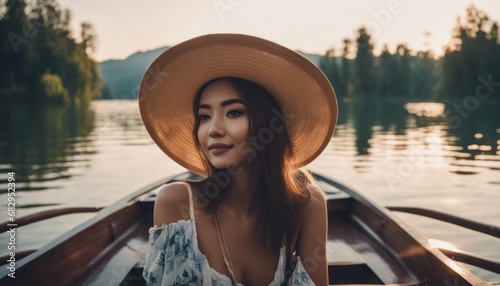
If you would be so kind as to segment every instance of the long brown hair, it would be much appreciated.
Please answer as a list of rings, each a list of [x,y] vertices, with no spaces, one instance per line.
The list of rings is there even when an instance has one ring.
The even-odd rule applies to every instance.
[[[292,143],[283,118],[283,111],[270,93],[259,85],[244,79],[232,77],[225,77],[212,80],[201,87],[197,93],[193,105],[193,110],[195,121],[193,132],[193,139],[209,175],[200,181],[189,181],[195,190],[196,195],[205,213],[213,214],[226,195],[230,182],[230,172],[216,168],[207,160],[202,151],[197,135],[200,123],[198,110],[201,96],[206,87],[216,80],[226,80],[239,92],[245,102],[248,113],[250,126],[249,137],[256,139],[260,139],[259,148],[253,148],[252,164],[259,170],[257,196],[262,205],[258,218],[260,234],[267,249],[276,255],[286,242],[287,253],[291,254],[290,247],[297,229],[300,204],[309,197],[306,187],[310,180],[306,171],[300,171],[294,167],[294,156]],[[276,128],[276,121],[281,123],[280,128]]]

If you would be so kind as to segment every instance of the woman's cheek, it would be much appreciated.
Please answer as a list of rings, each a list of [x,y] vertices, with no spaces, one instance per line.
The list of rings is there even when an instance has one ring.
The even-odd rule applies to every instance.
[[[207,150],[206,149],[207,141],[206,143],[207,138],[206,131],[203,125],[200,125],[199,129],[198,127],[197,138],[197,139],[201,146],[204,153],[206,153]]]

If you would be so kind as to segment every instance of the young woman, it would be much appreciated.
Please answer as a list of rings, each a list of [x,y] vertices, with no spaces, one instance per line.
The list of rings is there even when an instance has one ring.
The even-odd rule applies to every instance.
[[[327,214],[325,196],[307,172],[300,168],[314,159],[325,147],[332,135],[336,123],[337,107],[333,90],[323,74],[311,63],[294,52],[269,41],[249,36],[232,34],[217,34],[199,37],[180,44],[167,51],[154,61],[143,78],[139,95],[140,108],[145,126],[158,146],[174,160],[191,171],[205,177],[201,180],[172,183],[165,186],[159,191],[154,208],[154,226],[150,230],[150,251],[143,273],[148,285],[328,285],[326,253]]]

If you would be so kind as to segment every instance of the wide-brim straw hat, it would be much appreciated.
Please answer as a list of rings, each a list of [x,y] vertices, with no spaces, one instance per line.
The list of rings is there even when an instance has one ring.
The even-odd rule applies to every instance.
[[[254,82],[267,90],[282,108],[287,120],[286,124],[292,143],[295,156],[295,163],[297,168],[304,166],[316,158],[328,144],[332,136],[337,122],[338,108],[335,93],[329,81],[317,66],[299,54],[276,43],[253,36],[238,34],[209,34],[185,41],[167,50],[155,59],[143,76],[139,91],[139,106],[144,125],[154,141],[170,158],[192,172],[203,175],[207,174],[192,137],[194,125],[193,103],[198,90],[206,83],[219,77],[238,77]]]

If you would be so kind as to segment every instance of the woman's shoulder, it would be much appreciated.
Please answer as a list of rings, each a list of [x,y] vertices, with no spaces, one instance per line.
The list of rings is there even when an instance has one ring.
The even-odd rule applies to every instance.
[[[156,226],[160,226],[181,220],[188,220],[190,217],[190,202],[187,183],[181,182],[174,182],[166,185],[161,188],[156,196],[154,210],[154,223]]]
[[[303,201],[303,206],[307,205],[308,206],[319,204],[326,202],[326,196],[322,189],[317,185],[315,180],[309,171],[303,169],[299,169],[298,172],[299,176],[298,176],[300,183],[303,187],[302,193],[307,199]]]
[[[306,193],[307,199],[303,200],[300,206],[300,217],[302,222],[306,222],[310,220],[314,220],[316,215],[322,215],[322,211],[325,207],[327,202],[326,196],[324,192],[320,187],[315,184],[308,184],[304,191]]]
[[[306,200],[303,204],[303,207],[315,207],[319,205],[322,205],[326,203],[326,196],[324,192],[320,187],[315,184],[307,184],[306,189],[305,191],[309,198],[310,199]]]

